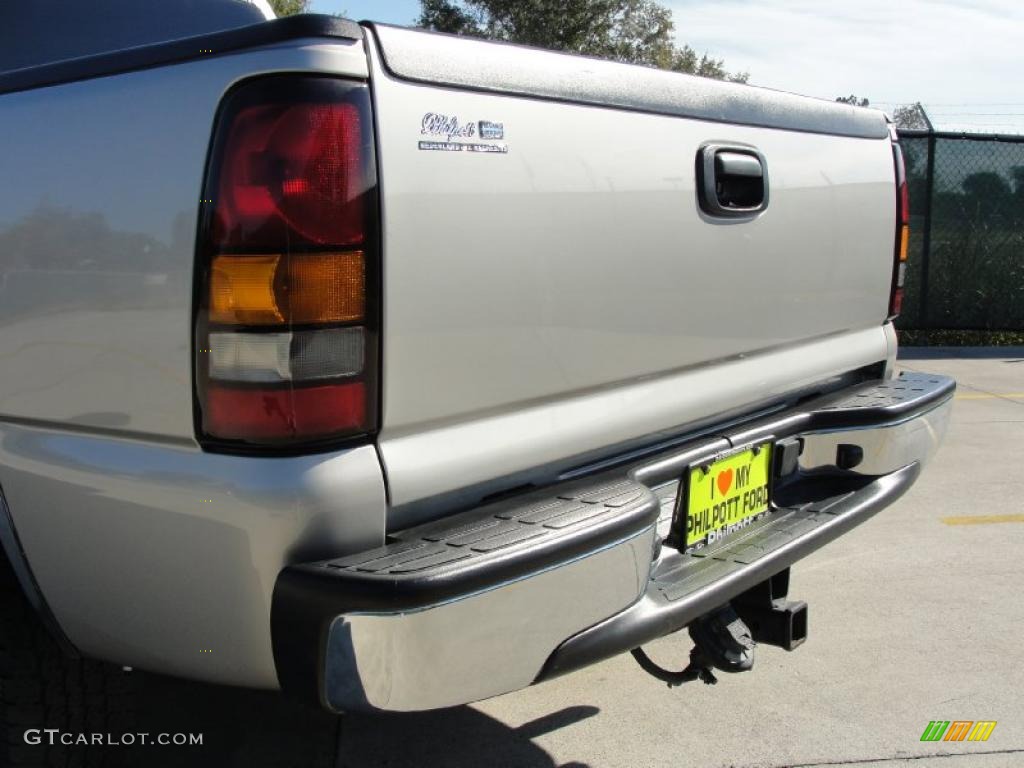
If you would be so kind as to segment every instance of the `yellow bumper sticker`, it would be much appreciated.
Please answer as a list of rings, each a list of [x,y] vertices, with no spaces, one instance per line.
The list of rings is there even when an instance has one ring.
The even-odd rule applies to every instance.
[[[686,548],[701,548],[745,527],[769,511],[769,480],[771,444],[767,443],[726,457],[707,465],[691,468],[687,494]]]

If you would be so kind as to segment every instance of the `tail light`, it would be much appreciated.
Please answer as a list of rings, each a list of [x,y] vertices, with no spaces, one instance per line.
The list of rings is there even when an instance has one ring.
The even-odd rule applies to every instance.
[[[311,447],[373,432],[376,428],[378,293],[375,159],[367,87],[326,78],[276,76],[250,81],[234,90],[223,102],[214,135],[204,191],[198,250],[195,332],[195,383],[198,437],[206,447],[242,450]]]
[[[893,319],[900,314],[902,302],[909,241],[909,226],[910,220],[909,197],[904,158],[901,148],[898,143],[892,143],[895,167],[897,220],[894,253],[894,266],[889,308],[889,319]]]

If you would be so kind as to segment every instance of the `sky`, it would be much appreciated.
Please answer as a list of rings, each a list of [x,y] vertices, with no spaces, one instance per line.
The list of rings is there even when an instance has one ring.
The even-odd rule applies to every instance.
[[[730,71],[749,71],[751,84],[827,98],[853,94],[870,99],[871,105],[888,110],[898,104],[921,101],[937,129],[1024,134],[1024,3],[1019,0],[858,0],[852,3],[829,0],[660,0],[673,11],[678,42],[723,59]],[[412,24],[418,14],[419,0],[313,0],[311,10],[399,24]]]

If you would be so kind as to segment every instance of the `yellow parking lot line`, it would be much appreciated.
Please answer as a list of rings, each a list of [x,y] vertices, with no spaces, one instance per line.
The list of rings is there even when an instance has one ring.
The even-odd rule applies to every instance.
[[[986,524],[1009,523],[1024,523],[1024,514],[1006,514],[1002,515],[988,515],[966,516],[949,517],[941,518],[941,522],[950,525],[973,525]]]
[[[965,400],[977,400],[986,399],[1009,398],[1024,398],[1024,392],[1019,392],[1015,393],[970,393],[956,394],[954,399]]]

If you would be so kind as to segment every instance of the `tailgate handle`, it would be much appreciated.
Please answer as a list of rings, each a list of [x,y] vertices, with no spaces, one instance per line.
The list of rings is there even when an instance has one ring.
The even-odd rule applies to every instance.
[[[715,143],[702,146],[697,155],[698,199],[702,210],[711,217],[750,218],[764,210],[768,201],[768,186],[767,169],[763,155],[755,148],[745,145],[731,145]]]

